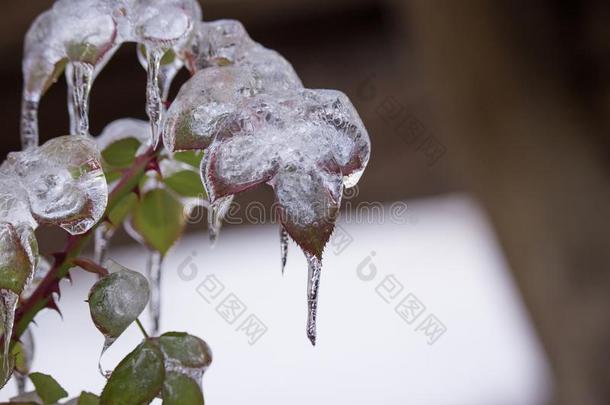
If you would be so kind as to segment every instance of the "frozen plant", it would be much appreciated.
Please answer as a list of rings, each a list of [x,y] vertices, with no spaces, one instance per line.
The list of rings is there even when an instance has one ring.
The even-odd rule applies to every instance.
[[[58,310],[59,284],[74,268],[95,273],[99,278],[86,296],[93,324],[105,338],[98,366],[107,383],[100,395],[85,392],[63,403],[138,404],[161,398],[164,404],[203,404],[203,375],[212,362],[211,348],[201,339],[183,332],[161,332],[162,260],[183,234],[186,225],[185,214],[197,206],[207,208],[210,239],[216,242],[224,216],[237,194],[265,184],[275,192],[280,220],[281,270],[286,266],[289,240],[293,239],[305,255],[308,267],[306,335],[315,346],[317,307],[324,249],[333,232],[344,189],[355,186],[364,172],[370,156],[370,140],[361,119],[347,96],[339,91],[306,89],[287,59],[251,39],[242,24],[234,20],[204,21],[196,0],[58,0],[35,20],[25,38],[23,66],[24,82],[21,123],[22,151],[10,153],[0,168],[0,331],[2,336],[0,376],[1,387],[14,375],[20,393],[12,402],[57,403],[69,396],[51,376],[31,371],[35,342],[30,325],[43,308]],[[125,118],[109,123],[101,134],[89,134],[89,95],[94,79],[125,42],[136,42],[138,59],[147,72],[146,107],[148,121]],[[39,146],[37,115],[41,97],[64,70],[67,78],[70,135],[58,136]],[[112,236],[121,226],[149,252],[144,276],[108,259]],[[101,366],[104,351],[134,323],[141,330],[144,340],[111,371]],[[67,242],[64,251],[40,258],[35,232],[39,225],[56,225],[66,232]],[[167,100],[172,80],[183,66],[192,74],[173,101]],[[147,332],[138,317],[149,306],[150,324]],[[83,251],[93,241],[94,258],[83,257]],[[27,378],[36,389],[26,393]]]

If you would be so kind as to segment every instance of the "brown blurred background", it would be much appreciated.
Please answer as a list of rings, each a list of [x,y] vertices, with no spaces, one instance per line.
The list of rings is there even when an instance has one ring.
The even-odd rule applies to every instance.
[[[485,1],[415,0],[406,2],[373,0],[207,0],[203,5],[205,19],[234,18],[242,20],[254,39],[283,53],[294,65],[308,88],[340,88],[352,98],[371,134],[374,154],[360,186],[360,199],[387,201],[464,190],[476,196],[490,215],[556,375],[556,404],[610,405],[610,159],[610,7],[608,1]],[[5,130],[1,154],[18,149],[18,126],[21,88],[20,59],[23,34],[36,15],[51,5],[51,1],[31,0],[1,5],[0,46],[2,91],[0,114]],[[144,118],[144,73],[136,61],[134,46],[125,46],[99,77],[92,91],[92,133],[98,133],[110,120],[128,116]],[[44,139],[67,132],[66,100],[63,81],[44,96],[40,118],[41,132]]]

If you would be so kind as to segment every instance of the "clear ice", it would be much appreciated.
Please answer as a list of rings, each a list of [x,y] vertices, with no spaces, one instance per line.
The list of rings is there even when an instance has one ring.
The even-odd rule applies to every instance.
[[[281,226],[280,227],[280,244],[281,266],[281,271],[283,276],[285,269],[285,268],[287,261],[288,250],[289,244],[289,236],[285,229]]]
[[[0,168],[2,174],[15,177],[20,183],[27,196],[30,212],[37,223],[56,224],[72,234],[83,234],[99,221],[105,211],[108,195],[107,185],[100,162],[101,158],[94,142],[86,137],[63,136],[54,138],[38,148],[30,148],[22,152],[13,152],[9,154],[6,161]]]
[[[156,337],[159,333],[160,328],[161,306],[161,292],[162,280],[163,256],[158,252],[152,250],[148,252],[147,265],[146,269],[150,287],[150,297],[149,312],[151,324],[151,329],[150,334]]]
[[[105,338],[98,362],[98,368],[101,374],[106,377],[110,374],[102,368],[102,357],[106,351],[131,323],[135,321],[142,312],[150,300],[150,290],[146,278],[138,272],[132,271],[108,259],[103,266],[111,273],[94,284],[90,291],[88,301],[93,322]]]
[[[368,162],[370,154],[369,136],[356,110],[348,98],[340,91],[305,89],[289,64],[281,55],[252,41],[241,24],[231,19],[199,24],[190,48],[191,57],[186,59],[194,76],[182,87],[167,113],[163,125],[164,143],[169,150],[205,149],[206,153],[201,166],[202,181],[211,203],[210,224],[215,225],[217,207],[239,193],[262,184],[268,184],[273,188],[278,203],[282,228],[281,240],[282,268],[285,264],[286,240],[284,231],[299,245],[306,255],[310,268],[308,336],[315,343],[315,323],[322,252],[333,231],[344,188],[356,185]]]
[[[182,56],[192,35],[195,24],[201,20],[201,10],[196,0],[57,0],[52,7],[37,18],[29,29],[25,39],[23,67],[24,79],[21,126],[22,146],[26,148],[38,145],[38,132],[37,113],[40,99],[67,66],[68,102],[72,134],[88,134],[88,106],[89,91],[94,79],[122,43],[135,42],[146,47],[149,57],[148,69],[147,112],[150,116],[153,132],[153,144],[160,123],[162,111],[158,69],[161,56],[169,49]]]
[[[169,332],[162,335],[158,338],[160,348],[163,354],[166,373],[176,373],[187,376],[195,381],[199,387],[201,387],[203,375],[212,363],[212,354],[211,350],[205,341],[195,336],[180,332]]]

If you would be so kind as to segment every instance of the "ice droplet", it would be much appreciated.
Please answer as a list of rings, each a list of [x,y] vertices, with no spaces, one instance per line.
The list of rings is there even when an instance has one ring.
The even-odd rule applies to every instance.
[[[316,343],[317,331],[316,319],[317,321],[318,295],[322,266],[321,260],[311,253],[305,252],[308,263],[308,280],[307,293],[308,307],[307,332],[308,338],[314,347]]]
[[[105,353],[108,349],[116,340],[116,338],[108,336],[105,336],[103,346],[100,353],[98,360],[98,370],[101,375],[105,378],[108,379],[112,373],[112,370],[107,370],[103,367],[102,363],[102,359]]]
[[[151,329],[150,334],[156,336],[159,334],[161,313],[161,296],[162,280],[163,256],[157,251],[150,250],[148,253],[147,264],[146,269],[151,291],[149,307],[149,312],[151,323]]]
[[[216,243],[222,226],[222,222],[230,207],[233,200],[233,196],[226,196],[218,199],[210,203],[208,210],[208,223],[210,241],[213,248]]]
[[[285,267],[287,262],[287,258],[289,243],[289,236],[286,230],[280,224],[280,242],[281,264],[281,269],[282,275],[284,275]]]
[[[94,69],[94,65],[84,62],[75,62],[71,62],[71,77],[68,78],[69,82],[69,91],[72,95],[72,99],[70,107],[73,107],[71,122],[73,121],[74,128],[71,128],[72,134],[83,135],[89,135],[89,95],[93,79]]]
[[[4,332],[2,361],[0,373],[1,377],[0,382],[3,386],[12,373],[10,357],[10,346],[12,338],[14,322],[14,316],[17,304],[19,299],[19,295],[13,291],[6,289],[0,289],[0,323],[2,326]]]
[[[110,241],[114,235],[116,229],[108,222],[103,222],[96,228],[94,238],[94,262],[100,264],[106,262],[108,249]]]

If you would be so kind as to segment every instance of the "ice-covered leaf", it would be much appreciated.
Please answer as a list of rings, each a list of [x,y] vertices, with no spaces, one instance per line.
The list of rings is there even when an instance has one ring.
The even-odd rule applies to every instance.
[[[208,368],[212,361],[212,354],[211,350],[205,341],[195,336],[182,332],[168,332],[159,337],[159,344],[164,355],[166,363],[166,369],[168,370],[181,372],[182,369],[197,369],[203,372]]]
[[[165,376],[165,371],[163,361],[163,354],[155,342],[146,340],[133,351],[129,354],[120,362],[112,373],[106,385],[103,390],[100,400],[100,405],[123,405],[146,404],[153,400],[162,389]]]
[[[166,372],[166,375],[162,390],[163,398],[162,405],[204,405],[203,395],[200,387],[194,380],[183,374],[172,372]]]
[[[132,219],[132,228],[148,246],[164,255],[180,237],[184,230],[186,222],[183,210],[183,205],[168,190],[161,188],[157,188],[149,191],[141,197],[140,201],[136,205]]]
[[[38,246],[33,231],[28,225],[20,224],[16,226],[6,222],[0,222],[0,289],[10,290],[17,294],[21,293],[31,278],[38,262]]]
[[[46,223],[59,225],[72,234],[80,234],[86,232],[100,220],[106,207],[108,196],[107,184],[101,166],[99,152],[94,142],[84,137],[63,136],[52,139],[40,147],[31,148],[21,152],[10,153],[3,167],[4,173],[15,173],[27,194],[30,209],[33,216],[39,223]]]
[[[29,377],[33,384],[39,397],[40,397],[44,404],[54,404],[59,400],[68,396],[68,394],[57,382],[52,376],[36,372],[30,374]]]
[[[219,198],[238,193],[263,183],[271,185],[275,191],[282,224],[289,234],[303,250],[320,258],[333,229],[344,186],[353,186],[365,168],[370,154],[370,144],[368,135],[357,113],[345,95],[337,91],[323,90],[302,90],[294,94],[283,96],[260,95],[242,100],[236,114],[224,132],[214,137],[202,164],[202,176],[208,195],[212,202]]]
[[[214,136],[221,132],[225,125],[226,119],[234,113],[239,102],[245,97],[251,97],[259,92],[259,86],[252,72],[236,67],[214,67],[200,71],[181,87],[180,91],[167,112],[164,123],[164,144],[170,151],[182,150],[205,149],[211,142]]]
[[[148,282],[144,276],[139,273],[123,267],[111,261],[107,261],[104,266],[113,272],[96,282],[90,290],[88,302],[92,319],[97,328],[108,338],[113,339],[117,338],[131,323],[135,321],[147,305],[150,295]]]
[[[197,197],[204,196],[205,193],[199,174],[191,170],[181,170],[163,179],[165,185],[180,195],[186,197]]]

